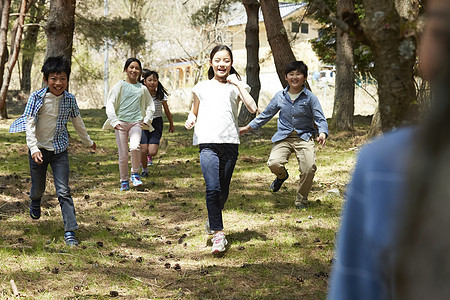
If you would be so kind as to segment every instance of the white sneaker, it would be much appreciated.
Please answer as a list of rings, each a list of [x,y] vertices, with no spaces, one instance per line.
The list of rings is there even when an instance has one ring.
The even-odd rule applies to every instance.
[[[205,230],[206,234],[211,235],[215,234],[213,233],[215,232],[210,229],[210,227],[209,220],[207,220],[205,224]]]
[[[216,254],[220,253],[224,251],[225,251],[225,247],[228,243],[225,237],[225,234],[221,231],[215,233],[212,239],[213,245],[211,251],[211,253]]]

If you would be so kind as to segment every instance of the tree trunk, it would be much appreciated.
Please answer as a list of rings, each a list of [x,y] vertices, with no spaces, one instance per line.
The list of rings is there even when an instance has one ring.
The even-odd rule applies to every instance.
[[[289,43],[287,33],[282,21],[279,9],[279,4],[277,0],[261,0],[260,2],[267,34],[268,41],[273,55],[277,73],[283,87],[287,87],[287,82],[285,78],[284,70],[287,64],[296,60],[295,56]]]
[[[261,86],[259,75],[260,71],[259,60],[259,22],[258,18],[260,5],[257,0],[242,0],[243,5],[245,6],[247,17],[247,22],[245,30],[246,36],[247,63],[246,68],[247,82],[251,88],[251,94],[257,105]],[[255,114],[251,114],[248,110],[245,105],[242,104],[238,119],[239,126],[246,126],[255,116]]]
[[[27,8],[27,0],[22,0],[20,11],[17,24],[18,24],[14,42],[14,47],[15,48],[11,49],[12,53],[8,61],[4,75],[0,92],[0,118],[4,119],[8,118],[7,114],[6,105],[6,101],[8,89],[12,74],[13,69],[17,61],[19,53],[22,36],[25,15]]]
[[[374,75],[378,82],[379,106],[381,124],[383,132],[391,130],[402,125],[407,121],[413,120],[418,116],[418,112],[413,74],[413,67],[416,59],[415,50],[415,40],[404,33],[405,20],[400,17],[395,7],[395,1],[391,0],[380,0],[375,2],[370,0],[364,0],[365,14],[364,24],[363,25],[365,34],[370,41],[372,50],[374,55]]]
[[[337,27],[336,54],[336,70],[335,93],[333,115],[330,127],[338,131],[353,130],[354,100],[354,73],[353,69],[354,65],[353,47],[353,43],[348,33]],[[352,0],[337,0],[337,8],[338,16],[341,17],[343,12],[354,12],[354,4]]]
[[[75,23],[74,21],[76,2],[76,0],[51,0],[49,14],[47,23],[45,27],[45,31],[47,36],[47,49],[45,57],[57,56],[64,55],[71,62],[73,39],[73,35]]]
[[[36,45],[39,32],[40,28],[38,25],[27,26],[24,36],[22,51],[22,76],[20,86],[21,84],[21,92],[29,93],[31,89],[31,72],[35,54],[36,50]],[[37,3],[37,7],[32,6],[30,10],[31,20],[32,23],[37,23],[42,17],[44,9],[45,0],[39,0]]]
[[[7,44],[7,34],[9,19],[9,14],[11,2],[11,0],[0,0],[2,11],[0,19],[1,20],[0,27],[0,86],[2,85],[5,65],[7,60],[8,55]],[[4,106],[5,105],[0,102],[0,106]]]

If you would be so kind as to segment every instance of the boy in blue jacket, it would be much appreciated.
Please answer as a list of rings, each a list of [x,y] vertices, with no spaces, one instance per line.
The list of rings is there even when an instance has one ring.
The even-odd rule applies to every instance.
[[[270,192],[277,192],[283,183],[289,176],[285,166],[294,151],[299,164],[300,178],[295,204],[298,209],[306,209],[308,205],[308,194],[311,188],[316,169],[314,136],[321,146],[325,145],[328,134],[328,127],[327,122],[318,99],[304,84],[307,78],[308,66],[301,61],[293,61],[286,66],[285,74],[288,85],[285,89],[275,94],[273,98],[263,112],[246,126],[240,128],[240,134],[244,134],[250,130],[260,128],[279,112],[279,116],[277,124],[278,129],[272,138],[273,146],[267,163],[269,168],[276,176],[270,187]]]

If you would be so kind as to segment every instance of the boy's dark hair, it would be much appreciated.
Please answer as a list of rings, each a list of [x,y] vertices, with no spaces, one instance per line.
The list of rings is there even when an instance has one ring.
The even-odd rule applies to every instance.
[[[70,76],[71,70],[71,66],[70,62],[66,57],[61,55],[62,56],[56,56],[48,57],[45,61],[42,67],[41,72],[43,72],[45,79],[48,80],[49,74],[53,73],[60,74],[64,71],[67,75],[68,81]]]
[[[159,80],[159,76],[157,72],[147,69],[143,69],[142,72],[142,78],[141,83],[144,84],[144,81],[150,76],[154,76],[158,81],[158,83],[156,95],[156,99],[161,100],[165,99],[164,98],[164,95],[168,95],[168,93]]]
[[[233,55],[231,50],[228,46],[224,45],[216,45],[212,50],[210,54],[210,60],[212,61],[214,57],[214,56],[217,52],[225,50],[226,51],[229,53],[231,60],[232,63],[233,61]],[[208,71],[208,78],[210,79],[214,78],[214,71],[212,67],[213,66],[211,66]],[[231,67],[230,74],[236,74],[236,75],[239,80],[241,80],[241,78],[239,74],[232,65]]]
[[[293,71],[298,71],[302,74],[303,74],[305,78],[308,76],[308,68],[306,64],[302,61],[294,61],[289,63],[288,63],[285,69],[285,75]]]

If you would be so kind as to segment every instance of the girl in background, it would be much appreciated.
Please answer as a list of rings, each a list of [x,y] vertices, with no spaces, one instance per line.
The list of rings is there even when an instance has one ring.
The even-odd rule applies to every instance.
[[[174,127],[172,116],[167,103],[167,97],[168,93],[159,80],[159,76],[157,72],[146,69],[144,69],[142,75],[142,82],[147,88],[153,100],[155,107],[155,111],[153,115],[152,127],[154,128],[154,131],[150,131],[145,129],[142,130],[142,135],[140,143],[142,171],[141,176],[146,178],[148,175],[148,163],[158,152],[160,140],[162,135],[163,129],[162,108],[164,108],[164,112],[169,122],[169,132],[173,133],[175,128]],[[146,158],[150,156],[150,160]]]
[[[143,185],[139,175],[140,155],[140,144],[142,128],[146,128],[153,130],[151,123],[153,117],[154,109],[153,101],[147,88],[139,82],[141,74],[142,68],[141,62],[135,58],[130,58],[125,62],[124,69],[127,78],[118,82],[111,90],[107,100],[106,109],[106,113],[108,118],[104,124],[102,129],[115,129],[115,132],[119,156],[119,168],[121,185],[120,190],[125,191],[130,189],[128,178],[128,150],[131,154],[131,179],[133,186],[138,186]]]
[[[253,98],[249,93],[250,87],[240,80],[240,76],[232,66],[233,58],[231,50],[226,45],[217,45],[210,54],[210,67],[208,73],[209,80],[198,83],[193,89],[193,107],[184,126],[189,130],[195,126],[193,138],[193,145],[199,145],[200,151],[200,163],[206,186],[206,202],[208,213],[208,220],[206,224],[206,230],[208,234],[213,234],[212,240],[213,244],[211,252],[215,254],[225,251],[227,242],[223,229],[222,211],[229,194],[229,187],[238,154],[239,135],[238,120],[238,108],[239,100],[242,100],[244,104],[251,113],[256,113],[257,107]]]

